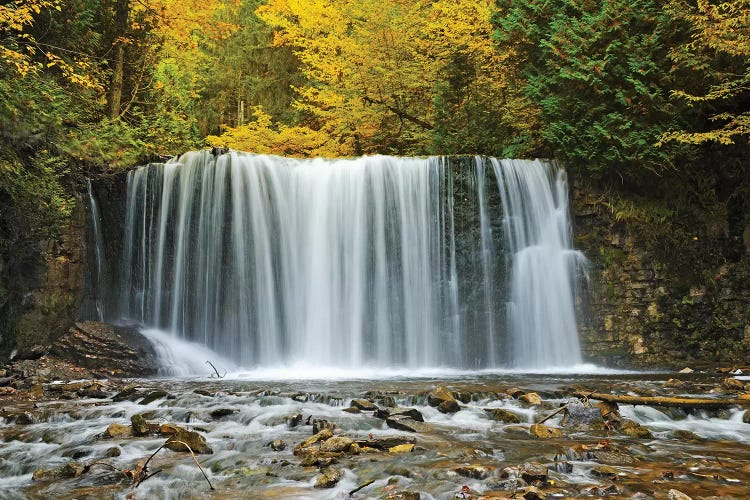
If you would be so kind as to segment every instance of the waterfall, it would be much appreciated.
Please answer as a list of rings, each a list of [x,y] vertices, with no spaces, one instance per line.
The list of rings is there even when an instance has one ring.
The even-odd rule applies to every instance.
[[[104,295],[106,290],[105,285],[104,243],[101,228],[101,219],[98,207],[93,191],[90,178],[87,183],[91,221],[91,226],[94,239],[94,250],[95,264],[91,281],[97,320],[103,321],[105,314]]]
[[[302,160],[232,152],[217,157],[205,151],[188,153],[167,163],[146,165],[129,173],[119,289],[121,317],[170,332],[184,340],[201,343],[245,366],[300,362],[337,367],[382,366],[475,368],[505,366],[528,368],[567,366],[580,361],[574,310],[576,264],[583,258],[571,248],[565,173],[547,162],[474,159],[370,157],[331,160],[323,159]]]

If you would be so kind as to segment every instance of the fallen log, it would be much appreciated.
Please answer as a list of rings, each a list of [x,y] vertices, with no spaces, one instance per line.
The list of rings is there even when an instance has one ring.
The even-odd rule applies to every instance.
[[[576,391],[575,396],[582,399],[593,399],[620,404],[653,406],[666,407],[676,407],[692,409],[721,409],[731,407],[737,405],[746,407],[750,405],[750,400],[732,399],[692,398],[670,397],[642,396],[619,395],[581,391]]]

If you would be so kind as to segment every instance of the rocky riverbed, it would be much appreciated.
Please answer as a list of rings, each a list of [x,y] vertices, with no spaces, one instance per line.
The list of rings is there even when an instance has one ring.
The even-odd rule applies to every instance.
[[[0,498],[399,498],[403,499],[492,498],[747,498],[750,487],[750,385],[737,367],[704,372],[589,375],[549,375],[485,374],[412,379],[301,381],[228,380],[214,375],[193,379],[116,379],[45,356],[36,360],[13,363],[0,376]],[[646,405],[619,404],[595,398],[638,397],[650,402]],[[701,398],[711,400],[698,406],[664,398]]]

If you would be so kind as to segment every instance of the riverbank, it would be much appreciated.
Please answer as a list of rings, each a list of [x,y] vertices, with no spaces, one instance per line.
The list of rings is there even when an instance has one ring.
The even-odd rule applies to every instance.
[[[2,375],[16,380],[18,388],[3,390],[0,463],[0,498],[240,498],[253,493],[268,498],[436,498],[521,498],[599,497],[626,498],[680,498],[672,489],[694,498],[744,498],[750,478],[750,426],[746,409],[750,408],[748,380],[731,366],[703,373],[637,373],[570,375],[493,374],[417,379],[285,381],[218,379],[207,365],[206,376],[195,379],[103,379],[70,364],[65,368],[46,357],[17,363]],[[659,407],[604,404],[582,396],[591,393],[663,398],[676,397],[745,400],[722,408]],[[158,449],[169,440],[191,441],[206,478],[187,451]],[[146,467],[149,474],[133,475],[157,451]]]

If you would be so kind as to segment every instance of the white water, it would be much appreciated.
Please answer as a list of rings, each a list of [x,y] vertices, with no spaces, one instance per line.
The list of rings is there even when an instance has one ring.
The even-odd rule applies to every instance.
[[[100,214],[90,181],[89,179],[87,183],[91,219],[94,238],[94,244],[95,264],[94,271],[91,281],[93,286],[94,300],[98,321],[103,321],[105,316],[104,303],[105,284],[104,283],[105,276],[104,257],[104,245],[101,227]]]
[[[341,160],[297,160],[232,152],[217,158],[206,152],[194,152],[167,164],[142,167],[130,173],[120,289],[121,316],[203,345],[245,367],[315,367],[326,370],[475,369],[505,367],[539,370],[567,369],[581,364],[575,322],[574,299],[576,273],[583,256],[571,249],[565,176],[552,165],[539,161],[475,159],[466,172],[457,174],[446,158],[397,158],[380,156]],[[502,203],[491,204],[489,173],[493,171]]]

